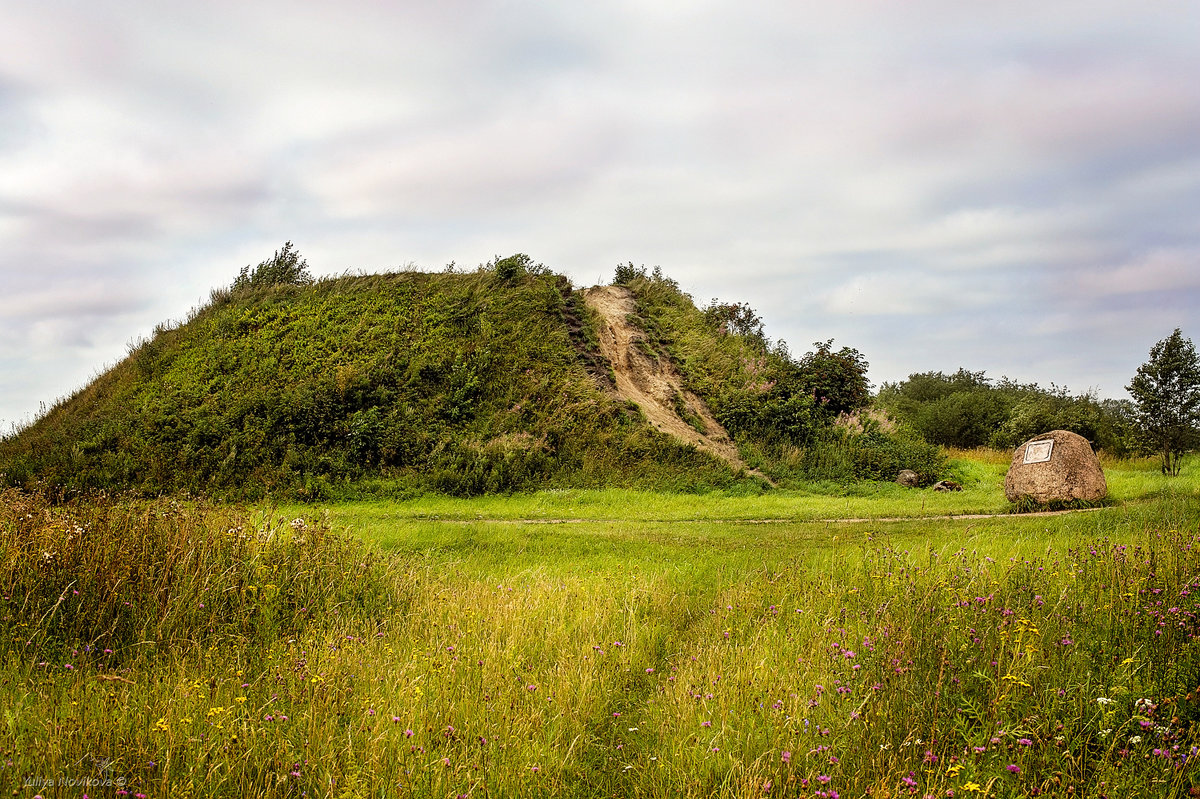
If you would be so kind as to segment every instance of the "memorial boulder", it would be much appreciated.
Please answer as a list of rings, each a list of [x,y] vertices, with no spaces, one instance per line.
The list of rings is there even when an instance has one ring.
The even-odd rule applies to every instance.
[[[1107,495],[1107,484],[1098,459],[1087,440],[1079,435],[1069,431],[1055,430],[1030,439],[1015,449],[1005,480],[1005,495],[1010,502],[1031,501],[1040,504],[1076,501],[1098,501]]]

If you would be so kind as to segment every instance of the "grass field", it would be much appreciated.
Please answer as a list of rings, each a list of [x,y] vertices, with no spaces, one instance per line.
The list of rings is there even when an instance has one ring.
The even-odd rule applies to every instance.
[[[1162,478],[1151,462],[1106,463],[1113,503],[1102,509],[1051,516],[942,517],[1005,512],[1002,459],[960,452],[953,468],[966,490],[948,495],[871,484],[749,496],[576,492],[275,509],[238,509],[167,501],[133,506],[104,501],[60,507],[10,492],[1,501],[0,794],[21,796],[755,796],[1186,796],[1200,786],[1200,474],[1193,463],[1179,479]]]

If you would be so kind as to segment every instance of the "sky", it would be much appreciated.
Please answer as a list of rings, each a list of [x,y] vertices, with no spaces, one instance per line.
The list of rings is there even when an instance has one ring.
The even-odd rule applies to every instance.
[[[451,261],[466,269],[520,251],[583,286],[610,281],[618,263],[660,267],[697,300],[747,301],[797,357],[828,338],[864,354],[875,386],[918,372],[964,368],[1118,399],[1153,345],[1177,328],[1200,341],[1200,5],[1193,2],[850,0],[835,3],[630,0],[606,2],[212,0],[201,2],[0,0],[0,430],[24,423],[119,360],[159,323],[177,320],[290,239],[316,275],[413,267],[439,272]]]

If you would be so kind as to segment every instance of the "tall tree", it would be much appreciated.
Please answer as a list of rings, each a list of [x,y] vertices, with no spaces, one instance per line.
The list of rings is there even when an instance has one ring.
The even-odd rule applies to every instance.
[[[1138,368],[1137,373],[1127,388],[1135,403],[1135,428],[1146,450],[1160,455],[1162,474],[1178,475],[1183,454],[1200,444],[1200,359],[1191,341],[1183,337],[1177,327],[1171,336],[1159,342],[1150,350],[1150,360]]]

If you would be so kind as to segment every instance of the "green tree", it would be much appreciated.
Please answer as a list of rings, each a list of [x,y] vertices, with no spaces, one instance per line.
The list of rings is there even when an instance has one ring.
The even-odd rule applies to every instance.
[[[836,416],[841,413],[851,413],[870,404],[870,384],[866,377],[868,362],[858,350],[845,347],[834,353],[831,340],[814,343],[815,351],[806,354],[799,362],[801,379],[819,410],[831,416]]]
[[[741,302],[723,303],[714,298],[709,306],[704,309],[705,320],[716,330],[723,335],[739,335],[744,337],[759,349],[765,351],[768,345],[762,320],[748,303]]]
[[[1004,396],[994,389],[984,387],[950,393],[936,400],[920,405],[911,418],[914,426],[925,440],[939,445],[969,449],[986,445],[991,435],[1006,418],[1009,410]]]
[[[1162,474],[1178,475],[1183,454],[1195,448],[1200,439],[1200,361],[1191,340],[1183,337],[1177,327],[1169,337],[1158,342],[1150,351],[1150,359],[1140,367],[1127,389],[1135,403],[1135,427],[1144,449],[1160,455]]]

